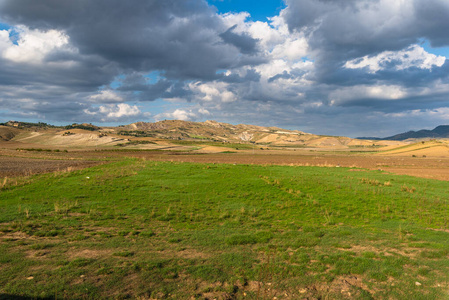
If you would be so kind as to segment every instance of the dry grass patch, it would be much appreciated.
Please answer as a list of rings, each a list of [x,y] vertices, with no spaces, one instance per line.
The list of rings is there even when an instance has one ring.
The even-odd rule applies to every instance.
[[[84,258],[88,259],[92,258],[95,259],[102,258],[111,257],[114,251],[111,249],[82,249],[84,250],[78,249],[73,248],[69,250],[68,250],[65,255],[70,260],[72,260],[78,258]]]

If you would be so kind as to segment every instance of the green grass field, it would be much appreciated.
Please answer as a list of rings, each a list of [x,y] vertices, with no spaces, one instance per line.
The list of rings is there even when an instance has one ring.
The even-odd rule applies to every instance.
[[[0,183],[0,299],[14,296],[55,299],[135,298],[140,299],[292,299],[449,299],[449,199],[447,182],[355,169],[341,168],[176,163],[126,159],[121,161],[78,171],[53,173],[19,179],[17,185],[11,178]]]

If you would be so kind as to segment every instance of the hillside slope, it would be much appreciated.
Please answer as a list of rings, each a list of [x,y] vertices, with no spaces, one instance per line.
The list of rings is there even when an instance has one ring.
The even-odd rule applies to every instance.
[[[403,133],[384,138],[384,139],[389,140],[397,140],[401,141],[409,139],[435,138],[436,139],[449,138],[449,125],[442,125],[438,126],[432,130],[428,130],[410,131]]]
[[[345,137],[341,137],[321,136],[303,132],[298,130],[288,130],[275,127],[266,127],[242,124],[236,125],[225,123],[221,123],[214,121],[196,122],[173,120],[167,120],[154,123],[149,123],[139,122],[113,129],[115,133],[123,135],[139,137],[149,137],[173,140],[200,141],[209,142],[240,143],[252,143],[276,146],[309,147],[329,147],[342,148],[372,146],[374,141],[367,141],[357,140]],[[376,141],[376,144],[383,145],[381,141]]]
[[[0,126],[0,141],[8,141],[12,139],[18,134],[19,131],[20,130],[5,126]]]
[[[29,124],[22,126],[20,122],[14,122],[12,126],[1,126],[0,131],[0,139],[12,146],[11,143],[23,143],[31,145],[62,148],[61,147],[77,148],[82,147],[114,147],[118,146],[145,149],[171,149],[186,146],[194,148],[209,146],[226,146],[222,144],[257,144],[261,147],[278,147],[336,149],[366,148],[391,146],[393,144],[402,146],[402,142],[384,141],[359,140],[346,137],[330,136],[321,136],[303,132],[298,130],[289,130],[276,127],[267,127],[241,124],[235,125],[213,121],[197,122],[174,120],[167,120],[153,123],[140,122],[116,127],[105,127],[101,128],[90,124],[74,124],[64,127],[44,126],[40,123],[34,128]]]

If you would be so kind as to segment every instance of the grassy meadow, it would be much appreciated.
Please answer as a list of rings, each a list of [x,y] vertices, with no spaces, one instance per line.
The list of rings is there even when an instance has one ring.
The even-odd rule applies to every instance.
[[[35,299],[89,299],[108,298],[127,299],[348,299],[449,299],[449,199],[447,182],[352,168],[180,163],[147,161],[143,159],[124,159],[116,162],[77,171],[59,172],[13,179],[7,178],[0,181],[0,299],[19,296]]]

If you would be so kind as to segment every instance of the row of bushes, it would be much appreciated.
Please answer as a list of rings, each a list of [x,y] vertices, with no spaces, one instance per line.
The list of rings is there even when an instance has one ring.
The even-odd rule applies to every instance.
[[[46,152],[63,152],[67,153],[68,151],[69,150],[65,150],[53,149],[55,150],[50,149],[34,148],[16,148],[17,151],[29,151]]]

